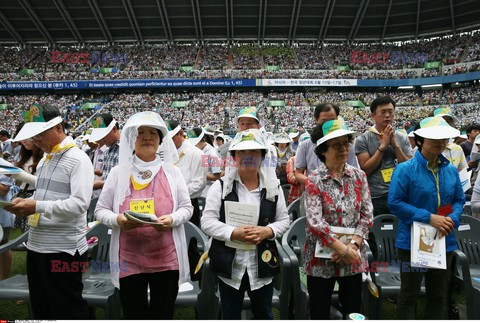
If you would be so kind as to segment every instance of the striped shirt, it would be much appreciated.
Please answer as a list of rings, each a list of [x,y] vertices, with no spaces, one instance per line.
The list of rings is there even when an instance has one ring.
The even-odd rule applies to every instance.
[[[450,143],[445,147],[447,148],[443,151],[442,155],[450,161],[450,163],[454,165],[459,171],[468,166],[467,163],[463,150],[460,146],[454,143]]]
[[[40,162],[37,168],[37,174],[36,189],[34,197],[36,201],[36,212],[40,214],[40,219],[37,227],[30,227],[27,248],[37,253],[56,253],[63,252],[74,255],[77,250],[82,254],[87,251],[87,245],[85,237],[86,231],[86,213],[89,206],[93,185],[93,167],[86,153],[75,147],[68,150],[54,154],[48,162],[45,157]],[[74,141],[68,137],[62,142],[61,146]]]

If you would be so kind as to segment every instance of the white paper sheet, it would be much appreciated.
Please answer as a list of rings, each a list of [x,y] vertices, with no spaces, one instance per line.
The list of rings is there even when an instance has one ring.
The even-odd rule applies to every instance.
[[[472,171],[467,172],[467,168],[463,168],[459,173],[459,175],[463,189],[464,192],[471,188],[470,178],[471,178]]]
[[[348,244],[349,242],[352,238],[355,231],[355,228],[349,228],[334,226],[330,226],[330,228],[331,232],[336,234],[339,238],[340,241],[345,244]],[[328,259],[332,258],[333,250],[327,246],[322,245],[320,241],[317,241],[316,247],[315,250],[315,257],[318,258],[324,258]]]
[[[439,235],[439,231],[431,225],[414,221],[411,228],[411,260],[412,264],[418,264],[422,267],[446,269],[446,250],[445,235],[440,240]]]
[[[258,205],[229,201],[225,201],[225,218],[226,224],[236,227],[249,226],[255,226],[258,224],[259,212],[259,207]],[[247,244],[237,241],[226,241],[225,245],[232,248],[247,250],[254,250],[257,245]]]

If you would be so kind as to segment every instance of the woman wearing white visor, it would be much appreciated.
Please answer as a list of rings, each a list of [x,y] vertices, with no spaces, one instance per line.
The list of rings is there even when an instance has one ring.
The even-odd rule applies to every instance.
[[[112,169],[106,181],[95,210],[95,215],[100,222],[113,227],[110,248],[110,261],[120,266],[120,272],[112,272],[112,282],[119,290],[125,319],[172,319],[179,285],[185,281],[189,273],[186,239],[183,225],[191,217],[193,210],[187,188],[179,169],[172,165],[178,158],[174,144],[168,134],[167,126],[157,113],[148,111],[135,114],[129,118],[122,131],[120,143],[119,165]],[[125,217],[123,212],[131,210],[140,213],[150,213],[157,217],[157,225],[140,224]],[[156,152],[160,145],[164,154],[163,162]],[[150,288],[150,303],[148,303],[147,292]]]
[[[213,184],[207,196],[206,204],[201,221],[202,230],[213,238],[209,253],[211,270],[218,276],[223,319],[240,319],[245,291],[250,296],[254,319],[272,319],[273,276],[279,271],[279,256],[274,239],[282,236],[289,226],[289,221],[284,198],[275,174],[275,168],[270,162],[271,155],[259,129],[250,129],[237,134],[230,147],[229,151],[235,159],[227,165],[225,176]],[[245,213],[240,216],[252,219],[248,225],[233,225],[238,219],[238,212]]]

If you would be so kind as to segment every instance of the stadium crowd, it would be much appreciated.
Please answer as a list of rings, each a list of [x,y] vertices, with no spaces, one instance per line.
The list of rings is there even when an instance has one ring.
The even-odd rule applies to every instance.
[[[84,47],[73,46],[37,47],[16,48],[12,47],[0,47],[0,55],[4,58],[0,65],[0,81],[23,81],[34,80],[45,81],[62,80],[164,78],[191,78],[195,79],[214,78],[325,78],[387,79],[429,77],[479,71],[480,33],[474,32],[458,36],[399,43],[371,44],[357,44],[329,43],[321,45],[309,44],[297,44],[291,47],[280,44],[260,46],[242,44],[197,46],[181,44],[169,45],[155,44],[112,46],[89,45]],[[362,63],[356,62],[354,53],[361,53],[369,57],[374,53],[384,53],[389,55],[387,59],[362,59]],[[425,62],[439,62],[439,65],[424,68]],[[413,58],[400,57],[398,52],[412,54]],[[337,66],[346,66],[347,69],[338,70]],[[90,56],[77,57],[82,53]],[[426,53],[429,57],[417,55]]]
[[[94,102],[99,104],[103,111],[111,112],[121,125],[134,113],[142,111],[158,111],[167,118],[171,118],[193,126],[201,126],[207,123],[215,128],[235,129],[235,115],[244,107],[253,106],[266,115],[264,127],[269,130],[296,127],[308,129],[313,125],[309,123],[311,110],[318,102],[332,102],[340,106],[345,112],[344,118],[353,129],[362,131],[369,126],[363,106],[369,106],[378,95],[389,95],[395,100],[400,112],[397,116],[398,127],[408,126],[407,117],[415,116],[416,121],[427,115],[432,106],[452,106],[454,115],[459,119],[458,127],[462,128],[478,118],[474,113],[467,113],[472,106],[477,108],[480,101],[480,88],[475,86],[438,90],[426,90],[419,93],[412,91],[401,91],[380,93],[368,91],[345,92],[332,90],[297,92],[276,92],[264,93],[257,91],[156,93],[88,95],[21,95],[0,97],[0,104],[6,104],[6,108],[3,112],[4,117],[0,121],[0,128],[12,133],[21,119],[21,114],[32,104],[48,104],[60,109],[69,125],[69,130],[74,130],[96,111],[81,108],[85,103]],[[284,106],[270,106],[270,101],[284,101]],[[357,100],[359,106],[352,107]]]

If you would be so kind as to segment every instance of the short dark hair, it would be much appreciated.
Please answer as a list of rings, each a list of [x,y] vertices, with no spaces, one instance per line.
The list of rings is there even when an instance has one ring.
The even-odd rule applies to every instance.
[[[340,110],[338,106],[333,103],[332,103],[326,102],[328,103],[323,103],[316,106],[314,112],[314,116],[315,120],[317,120],[322,112],[327,112],[331,110],[332,109],[335,111],[337,118],[340,114]]]
[[[49,121],[59,116],[61,116],[60,110],[56,107],[51,106],[47,104],[45,105],[40,106],[42,110],[43,116],[45,120],[45,121]],[[63,129],[63,132],[65,132],[66,127],[67,129],[65,122],[63,121],[60,123]]]
[[[315,144],[323,135],[322,125],[317,125],[311,132],[310,136],[310,140]]]
[[[101,115],[104,121],[106,126],[108,127],[113,120],[113,118],[112,114],[108,113],[102,113]],[[115,125],[115,128],[118,129],[119,129],[118,121]]]
[[[315,153],[320,160],[324,163],[325,163],[325,156],[323,155],[328,149],[327,141],[315,147]],[[325,135],[323,133],[322,125],[317,125],[314,129],[311,135],[311,139],[314,144]],[[350,133],[349,135],[347,135],[348,140],[351,141],[353,137]]]
[[[378,97],[371,102],[370,107],[371,113],[375,114],[376,112],[377,107],[381,105],[386,105],[391,103],[395,109],[396,104],[394,100],[389,96],[381,96],[379,97]]]
[[[44,105],[42,106],[41,107],[42,111],[45,121],[49,121],[55,118],[56,117],[61,116],[61,114],[58,108],[48,105]]]
[[[473,125],[469,125],[466,129],[467,138],[468,137],[470,136],[468,134],[474,130],[480,131],[480,124],[471,124]]]
[[[1,136],[7,136],[5,137],[10,138],[10,135],[8,131],[6,130],[1,130],[0,133]]]
[[[421,153],[423,142],[424,144],[424,138],[418,135],[414,132],[414,140],[418,148],[418,152],[419,150]],[[420,129],[420,122],[418,122],[415,126],[413,131]]]
[[[168,120],[167,123],[170,127],[172,131],[173,130],[180,125],[178,121],[174,120]]]

